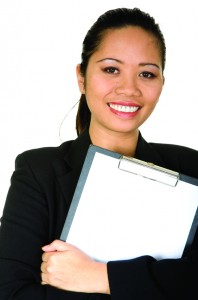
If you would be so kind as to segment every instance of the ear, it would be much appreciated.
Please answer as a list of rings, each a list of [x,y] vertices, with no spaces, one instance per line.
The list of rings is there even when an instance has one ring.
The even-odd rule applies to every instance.
[[[76,67],[76,74],[78,83],[79,89],[82,94],[85,94],[85,85],[84,87],[85,83],[85,79],[82,75],[80,69],[80,65],[79,63]]]

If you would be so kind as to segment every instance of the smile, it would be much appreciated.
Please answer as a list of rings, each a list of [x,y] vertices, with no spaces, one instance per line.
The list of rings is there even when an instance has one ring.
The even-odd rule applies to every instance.
[[[131,106],[121,105],[109,103],[109,105],[108,103],[109,107],[117,111],[122,112],[129,113],[133,113],[137,111],[140,107],[138,106]]]

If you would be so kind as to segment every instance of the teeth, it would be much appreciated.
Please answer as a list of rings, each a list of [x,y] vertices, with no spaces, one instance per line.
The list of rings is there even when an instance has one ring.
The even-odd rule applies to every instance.
[[[134,106],[127,106],[112,104],[110,102],[109,106],[115,110],[122,112],[136,112],[139,108],[140,107]]]

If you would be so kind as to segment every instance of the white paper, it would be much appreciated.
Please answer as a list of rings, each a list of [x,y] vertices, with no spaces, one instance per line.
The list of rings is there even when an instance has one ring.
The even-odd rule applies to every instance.
[[[180,180],[175,188],[167,185],[138,176],[118,169],[118,159],[100,153],[96,153],[77,208],[67,239],[67,242],[75,245],[97,260],[106,262],[111,260],[117,260],[128,259],[144,255],[151,255],[157,259],[168,258],[178,258],[182,255],[198,204],[198,188],[196,185],[193,190],[191,183],[190,185]]]

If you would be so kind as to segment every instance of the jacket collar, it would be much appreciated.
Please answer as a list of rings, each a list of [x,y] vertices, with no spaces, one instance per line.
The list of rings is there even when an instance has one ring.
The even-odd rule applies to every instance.
[[[146,162],[150,162],[160,166],[164,166],[165,165],[164,162],[157,151],[156,150],[154,146],[156,144],[152,143],[148,143],[142,136],[140,131],[139,134],[137,146],[135,156],[135,158],[142,160]]]
[[[60,186],[65,200],[68,206],[70,205],[80,174],[89,146],[91,142],[89,135],[88,130],[85,130],[76,140],[63,143],[61,146],[64,152],[64,157],[55,161],[54,163],[54,167],[59,185]]]
[[[70,166],[73,167],[77,166],[78,167],[82,167],[84,161],[89,147],[91,143],[91,139],[90,138],[88,129],[86,129],[77,139],[73,141],[70,150],[65,157],[65,159]],[[159,154],[156,150],[153,143],[151,144],[146,141],[142,136],[141,132],[139,132],[138,140],[137,145],[135,156],[135,158],[156,164],[161,165],[165,164],[164,163]]]
[[[59,163],[59,169],[57,164],[55,167],[58,178],[58,180],[64,195],[64,197],[67,203],[70,204],[83,164],[89,147],[91,143],[91,139],[90,138],[88,129],[86,129],[76,140],[64,143],[66,146],[67,144],[69,148],[66,153],[64,157],[66,164],[64,166],[62,159]],[[151,162],[157,165],[163,166],[165,164],[162,160],[152,144],[147,143],[142,136],[140,132],[139,133],[138,141],[135,156],[135,158],[146,161],[147,162]]]
[[[88,149],[91,144],[91,140],[89,135],[89,131],[87,128],[77,139],[71,142],[71,145],[69,149],[64,157],[64,159],[69,167],[70,171],[73,170],[77,173],[80,174],[83,165]],[[153,143],[148,143],[142,136],[140,131],[139,133],[138,140],[135,155],[134,157],[136,158],[144,161],[153,163],[160,166],[164,166],[165,164],[160,155],[156,150],[155,144]]]
[[[91,139],[90,138],[88,129],[86,129],[77,139],[73,141],[70,148],[68,153],[66,154],[64,158],[68,165],[72,168],[76,167],[78,168],[82,168],[88,149],[91,143]]]

